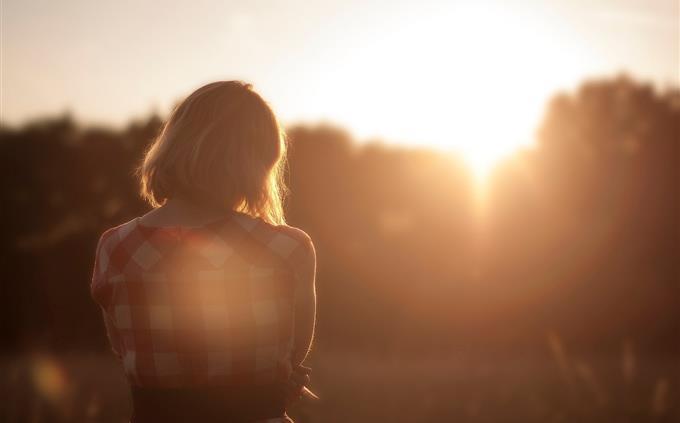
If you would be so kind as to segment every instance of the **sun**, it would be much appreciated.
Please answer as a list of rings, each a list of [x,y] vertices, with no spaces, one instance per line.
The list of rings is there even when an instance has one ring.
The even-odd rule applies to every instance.
[[[422,30],[422,43],[436,35],[448,40],[448,54],[427,58],[437,64],[437,70],[432,76],[438,83],[425,102],[431,104],[439,112],[421,114],[422,125],[431,127],[428,137],[431,146],[452,150],[460,154],[478,182],[484,182],[499,162],[533,142],[532,130],[539,120],[546,94],[551,89],[542,77],[549,73],[545,60],[550,47],[536,26],[531,27],[532,19],[496,9],[468,7],[454,10],[450,18],[456,23],[448,25],[436,20],[430,23],[434,28],[434,33]]]
[[[521,148],[533,142],[533,134],[549,97],[568,75],[570,79],[585,58],[573,54],[568,36],[546,26],[540,16],[518,13],[507,8],[457,5],[398,20],[388,31],[345,58],[349,64],[337,78],[333,93],[335,116],[352,128],[360,136],[377,136],[401,144],[425,146],[459,154],[467,164],[477,180],[484,180],[499,162]]]

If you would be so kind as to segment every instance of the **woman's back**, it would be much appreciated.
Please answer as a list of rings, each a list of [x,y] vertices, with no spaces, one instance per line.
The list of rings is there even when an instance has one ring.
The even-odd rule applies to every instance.
[[[138,386],[157,387],[218,386],[269,383],[288,376],[290,357],[292,345],[293,294],[295,281],[294,263],[305,251],[305,240],[287,227],[276,227],[242,214],[234,213],[226,218],[200,227],[152,227],[141,224],[138,218],[108,231],[102,236],[92,288],[93,295],[108,315],[110,336],[118,339],[112,346],[121,357],[130,382]]]
[[[233,388],[241,392],[257,388],[260,397],[277,393],[290,376],[293,344],[294,301],[297,261],[303,260],[308,251],[309,238],[303,232],[287,226],[274,226],[240,213],[234,212],[223,218],[197,227],[169,226],[147,226],[138,218],[105,232],[101,238],[92,285],[92,295],[102,307],[113,349],[121,358],[136,401],[149,397],[166,395],[153,390],[169,388],[188,388],[209,389],[196,398],[209,398],[210,388]],[[203,404],[195,409],[210,410],[210,404]]]

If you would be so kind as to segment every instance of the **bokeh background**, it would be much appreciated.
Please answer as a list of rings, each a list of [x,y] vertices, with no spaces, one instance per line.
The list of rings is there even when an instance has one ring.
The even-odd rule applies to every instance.
[[[0,259],[1,267],[0,421],[124,422],[131,408],[122,371],[109,351],[99,312],[88,293],[97,237],[105,230],[146,212],[133,173],[145,149],[176,102],[203,83],[218,79],[246,79],[268,99],[286,126],[290,144],[288,219],[312,235],[318,254],[318,327],[309,365],[313,368],[312,387],[322,400],[299,403],[290,414],[299,422],[680,422],[680,17],[677,1],[465,2],[110,2],[1,1],[0,168]]]

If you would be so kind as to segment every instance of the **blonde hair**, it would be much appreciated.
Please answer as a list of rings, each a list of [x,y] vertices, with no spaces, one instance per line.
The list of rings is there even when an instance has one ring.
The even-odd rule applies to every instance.
[[[184,196],[199,204],[247,213],[277,226],[285,223],[283,203],[287,191],[283,179],[286,154],[286,138],[271,108],[253,89],[251,85],[238,81],[221,81],[208,84],[195,91],[177,106],[148,150],[138,171],[141,187],[141,196],[154,207],[158,207],[174,196]]]

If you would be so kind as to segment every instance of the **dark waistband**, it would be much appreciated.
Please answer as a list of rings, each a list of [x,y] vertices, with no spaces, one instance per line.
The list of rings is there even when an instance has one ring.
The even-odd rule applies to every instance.
[[[278,385],[271,385],[240,387],[180,388],[167,389],[138,387],[132,385],[131,390],[133,406],[133,415],[130,423],[169,422],[249,422],[254,420],[281,417],[285,414],[285,399],[283,387]]]

